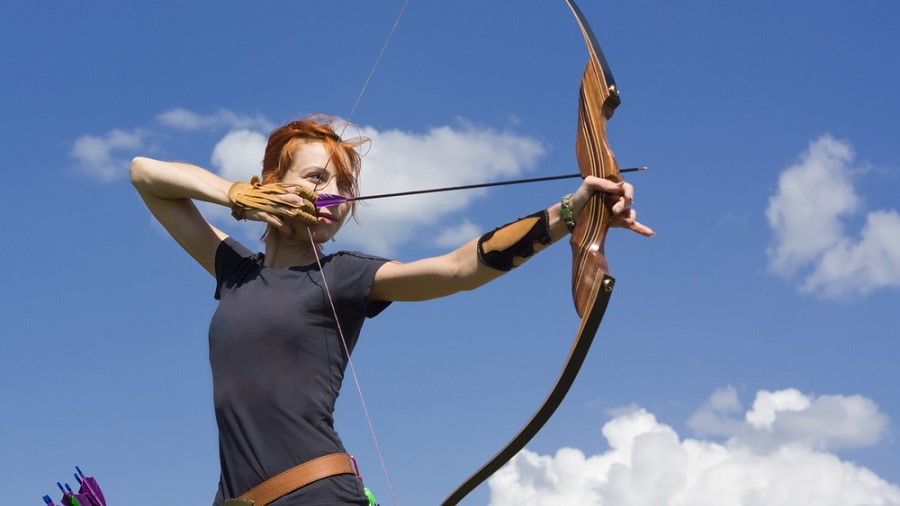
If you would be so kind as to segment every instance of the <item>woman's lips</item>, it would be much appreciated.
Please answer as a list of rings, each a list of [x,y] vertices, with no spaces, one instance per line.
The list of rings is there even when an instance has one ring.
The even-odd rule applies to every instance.
[[[332,215],[328,213],[322,213],[320,212],[318,216],[319,221],[323,221],[326,223],[332,223],[337,221],[335,217]]]

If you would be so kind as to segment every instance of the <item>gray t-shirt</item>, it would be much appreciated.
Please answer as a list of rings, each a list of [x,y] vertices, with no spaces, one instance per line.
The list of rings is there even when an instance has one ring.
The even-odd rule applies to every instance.
[[[333,426],[333,412],[348,360],[317,264],[275,270],[265,267],[263,253],[253,253],[230,237],[218,246],[215,262],[218,306],[210,324],[209,343],[222,475],[214,506],[222,506],[225,498],[235,498],[272,476],[316,457],[345,450]],[[365,318],[377,315],[390,303],[367,299],[376,271],[388,260],[350,252],[340,252],[322,257],[324,276],[330,290],[347,346],[353,351]],[[360,479],[352,475],[339,475],[313,483],[274,502],[273,506],[367,504]]]

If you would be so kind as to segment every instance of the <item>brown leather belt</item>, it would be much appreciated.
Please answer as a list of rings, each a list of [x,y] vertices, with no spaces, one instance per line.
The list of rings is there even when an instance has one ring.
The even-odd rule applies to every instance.
[[[345,453],[337,453],[320,457],[306,462],[289,469],[273,477],[254,487],[236,499],[225,499],[225,506],[265,506],[291,492],[321,479],[340,474],[356,474],[355,468],[351,456]]]

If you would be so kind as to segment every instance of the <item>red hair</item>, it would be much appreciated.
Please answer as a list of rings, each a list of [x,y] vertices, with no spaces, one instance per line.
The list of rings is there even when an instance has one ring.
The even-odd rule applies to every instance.
[[[334,131],[338,121],[335,117],[322,114],[315,114],[302,119],[293,121],[272,131],[269,137],[262,164],[262,184],[275,183],[281,181],[293,164],[296,151],[301,145],[318,142],[322,143],[330,154],[329,162],[335,169],[339,187],[346,190],[349,197],[358,197],[358,183],[361,166],[361,158],[356,148],[370,141],[363,137],[350,140],[342,140],[339,134]],[[355,212],[355,202],[351,202],[351,213]]]

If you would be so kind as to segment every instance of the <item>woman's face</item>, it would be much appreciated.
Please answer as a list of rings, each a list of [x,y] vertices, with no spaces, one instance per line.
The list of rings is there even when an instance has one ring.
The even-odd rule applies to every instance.
[[[329,154],[324,144],[316,142],[302,145],[295,152],[293,165],[289,168],[282,180],[282,184],[293,185],[301,185],[320,194],[334,194],[348,196],[346,185],[339,181],[333,164],[329,162]],[[318,215],[318,224],[312,228],[315,243],[324,242],[331,239],[339,230],[348,214],[350,209],[350,203],[343,203],[338,205],[320,208]],[[305,227],[301,222],[295,225],[295,233],[300,231],[305,237]],[[298,226],[302,230],[296,230]]]

